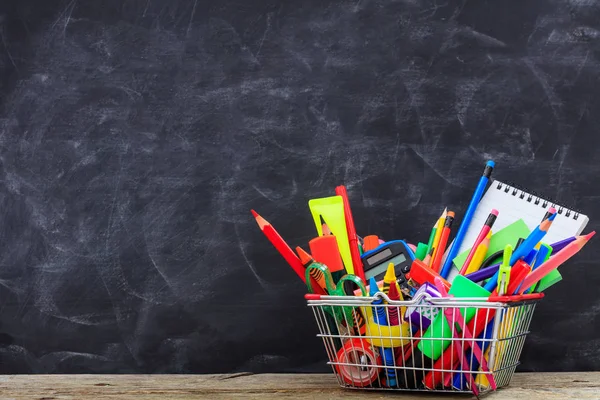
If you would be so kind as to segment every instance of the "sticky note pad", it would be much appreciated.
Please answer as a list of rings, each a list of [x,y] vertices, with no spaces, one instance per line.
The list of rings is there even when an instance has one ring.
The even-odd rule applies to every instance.
[[[447,320],[442,312],[440,312],[427,330],[423,335],[418,347],[421,352],[428,357],[434,360],[441,356],[442,352],[450,345],[452,336],[452,330]],[[462,275],[458,275],[454,280],[449,293],[457,298],[474,297],[481,298],[481,301],[486,301],[491,293]],[[467,324],[475,314],[478,309],[473,307],[460,307],[460,311],[464,318]],[[438,340],[426,340],[434,338]],[[439,340],[440,339],[449,339],[447,340]]]
[[[558,270],[554,269],[549,273],[541,279],[538,285],[535,290],[535,292],[541,292],[545,290],[551,286],[557,283],[562,280],[562,276]]]
[[[500,230],[492,235],[488,249],[485,258],[486,258],[499,251],[503,250],[507,244],[511,244],[514,249],[519,238],[525,238],[529,235],[530,231],[525,222],[521,218],[513,223]],[[459,271],[468,256],[470,249],[469,248],[454,258],[454,264]]]

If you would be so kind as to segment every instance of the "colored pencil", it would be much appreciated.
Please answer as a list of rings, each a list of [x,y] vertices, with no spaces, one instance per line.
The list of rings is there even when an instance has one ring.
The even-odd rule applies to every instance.
[[[490,160],[486,164],[482,177],[481,177],[473,195],[461,224],[443,265],[440,275],[444,278],[447,278],[450,272],[451,266],[452,268],[454,258],[456,257],[461,246],[477,207],[483,195],[488,182],[493,170],[495,163]]]
[[[302,280],[305,284],[305,269],[298,257],[284,240],[277,232],[271,224],[253,210],[251,211],[256,221],[263,233],[288,263],[290,266]]]
[[[555,213],[545,220],[531,232],[524,242],[515,249],[511,257],[510,264],[512,267],[520,259],[527,256],[544,237],[551,226],[557,214]],[[495,275],[488,281],[484,287],[486,290],[491,291],[496,288],[497,284],[498,270]]]
[[[557,210],[553,207],[550,207],[547,211],[542,219],[542,222],[547,219],[553,214],[556,214]]]
[[[447,245],[450,234],[452,224],[454,220],[455,213],[451,211],[447,213],[447,215],[437,249],[439,250],[434,253],[436,254],[432,265],[432,269],[439,273],[442,259]]]
[[[435,248],[431,248],[427,255],[426,256],[423,260],[423,263],[426,265],[430,265],[433,252],[435,251]]]
[[[436,231],[433,243],[432,245],[434,249],[434,251],[432,255],[432,263],[437,253],[439,241],[441,237],[446,217],[447,217],[447,207],[443,212],[438,221],[436,225]]]
[[[489,247],[491,235],[491,230],[488,234],[484,239],[478,246],[473,257],[472,258],[464,274],[466,275],[473,272],[477,271],[481,266],[484,260]]]
[[[479,246],[486,237],[488,233],[492,228],[498,215],[498,210],[492,209],[486,220],[475,241],[471,249],[460,270],[460,275],[466,275],[470,264]]]
[[[428,249],[431,249],[433,245],[434,239],[436,234],[437,220],[436,221],[436,222],[432,228],[428,242]]]
[[[573,256],[597,233],[594,231],[585,236],[580,236],[573,242],[568,245],[534,270],[533,272],[526,276],[518,292],[522,293],[545,276],[551,271],[557,268]]]

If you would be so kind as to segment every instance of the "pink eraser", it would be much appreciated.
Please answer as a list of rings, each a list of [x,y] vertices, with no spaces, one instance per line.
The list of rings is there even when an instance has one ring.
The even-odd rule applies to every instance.
[[[553,207],[550,207],[548,210],[549,213],[554,214],[558,211]]]
[[[497,211],[499,210],[493,209],[491,210],[491,214],[492,214],[496,216],[498,216],[499,212]]]

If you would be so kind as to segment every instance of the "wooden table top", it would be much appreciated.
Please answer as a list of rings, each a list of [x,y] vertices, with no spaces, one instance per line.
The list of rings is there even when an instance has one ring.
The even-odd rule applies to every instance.
[[[432,400],[437,399],[452,400],[456,399],[467,400],[473,397],[466,394],[444,394],[440,395],[404,392],[398,394],[381,391],[359,391],[339,388],[333,374],[254,374],[241,373],[218,375],[7,375],[0,377],[0,399],[27,399],[44,400],[89,399],[103,400],[112,399],[184,400],[193,399],[318,399],[373,399],[394,398],[400,400]],[[482,397],[489,400],[538,399],[542,400],[587,399],[600,399],[600,372],[586,372],[584,373],[523,373],[515,374],[510,386]]]

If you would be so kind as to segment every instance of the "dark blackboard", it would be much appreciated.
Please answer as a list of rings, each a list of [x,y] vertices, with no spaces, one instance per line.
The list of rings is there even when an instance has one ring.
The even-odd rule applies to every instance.
[[[599,218],[600,127],[600,4],[583,0],[490,1],[370,0],[343,1],[53,0],[4,0],[0,5],[0,367],[2,373],[198,373],[240,371],[326,371],[325,354],[303,297],[306,289],[259,231],[248,210],[255,207],[293,245],[305,245],[314,234],[307,199],[331,194],[338,183],[347,185],[359,233],[425,241],[431,225],[445,205],[462,214],[487,158],[498,162],[494,176],[588,213],[592,230]],[[522,359],[522,370],[599,370],[600,346],[598,246],[592,245],[567,266],[563,283],[551,288],[537,309]]]

